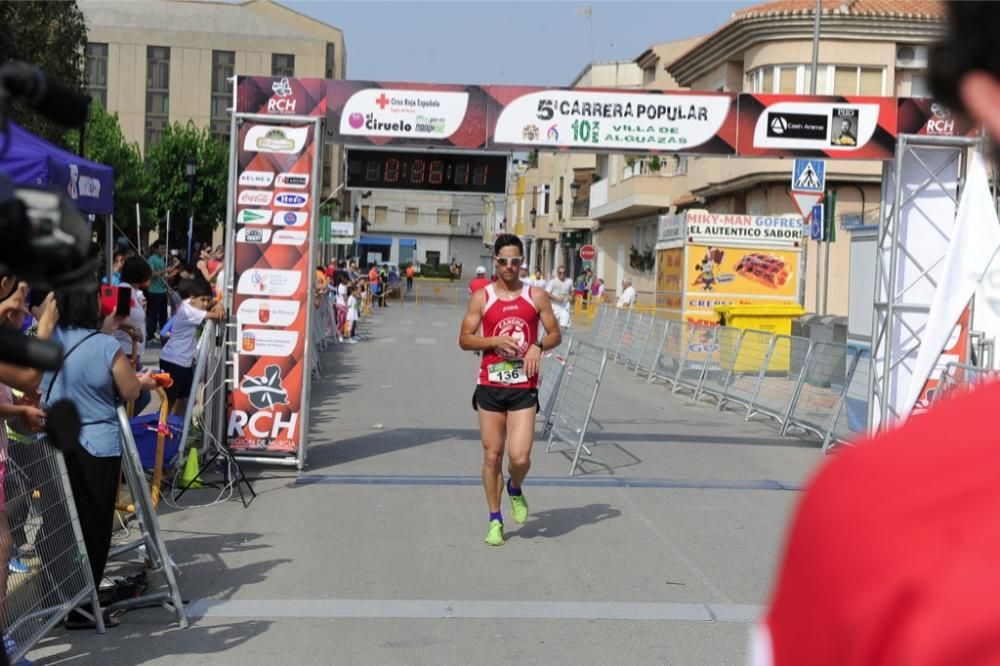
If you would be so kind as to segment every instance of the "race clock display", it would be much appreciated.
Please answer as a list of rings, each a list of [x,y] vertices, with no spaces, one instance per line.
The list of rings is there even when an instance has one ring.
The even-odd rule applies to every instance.
[[[504,194],[506,190],[508,154],[473,152],[433,152],[425,151],[381,150],[347,148],[347,189],[417,190],[459,193]]]

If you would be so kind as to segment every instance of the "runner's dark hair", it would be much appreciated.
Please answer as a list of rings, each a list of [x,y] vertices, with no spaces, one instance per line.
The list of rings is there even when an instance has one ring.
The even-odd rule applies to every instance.
[[[995,31],[988,26],[1000,26],[1000,2],[953,2],[946,4],[949,19],[947,33],[941,42],[933,46],[928,61],[928,82],[936,99],[955,109],[962,109],[959,87],[963,75],[975,70],[983,70],[1000,79],[1000,52],[995,41]]]
[[[498,235],[494,244],[494,256],[499,256],[499,252],[503,247],[512,246],[516,246],[520,251],[522,255],[524,250],[522,241],[519,237],[513,234],[505,234],[507,233]]]

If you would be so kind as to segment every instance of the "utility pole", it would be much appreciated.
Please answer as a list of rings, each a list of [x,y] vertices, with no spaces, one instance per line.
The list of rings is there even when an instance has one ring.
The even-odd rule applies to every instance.
[[[812,49],[811,74],[810,87],[810,94],[815,96],[817,92],[817,84],[819,49],[820,27],[822,8],[822,4],[821,0],[816,0],[814,12],[814,19]],[[814,304],[814,309],[820,313],[821,282],[820,251],[822,240],[816,241],[816,267],[815,271],[816,289],[816,296]]]

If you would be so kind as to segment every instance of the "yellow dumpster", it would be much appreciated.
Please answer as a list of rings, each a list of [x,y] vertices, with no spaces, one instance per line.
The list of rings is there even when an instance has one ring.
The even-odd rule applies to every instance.
[[[760,369],[763,357],[770,342],[769,337],[755,332],[761,332],[775,336],[791,334],[792,321],[806,313],[799,304],[777,302],[772,304],[738,305],[719,305],[714,308],[720,325],[753,332],[744,335],[744,342],[733,365],[733,372],[738,373],[756,372]],[[791,347],[790,340],[782,339],[776,343],[768,364],[767,372],[786,372],[790,369]],[[722,346],[735,346],[736,336],[724,336],[719,339]],[[736,349],[724,349],[720,348],[720,355],[724,358],[731,358]]]

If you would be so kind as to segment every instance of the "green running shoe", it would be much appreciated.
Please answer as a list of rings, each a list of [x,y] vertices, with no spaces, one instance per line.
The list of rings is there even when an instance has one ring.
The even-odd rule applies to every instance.
[[[522,490],[522,494],[517,496],[510,495],[511,507],[513,519],[518,524],[523,524],[527,519],[529,511],[529,507]]]
[[[503,523],[498,520],[491,520],[489,524],[489,529],[485,541],[488,545],[495,546],[501,546],[505,544],[503,528]]]

